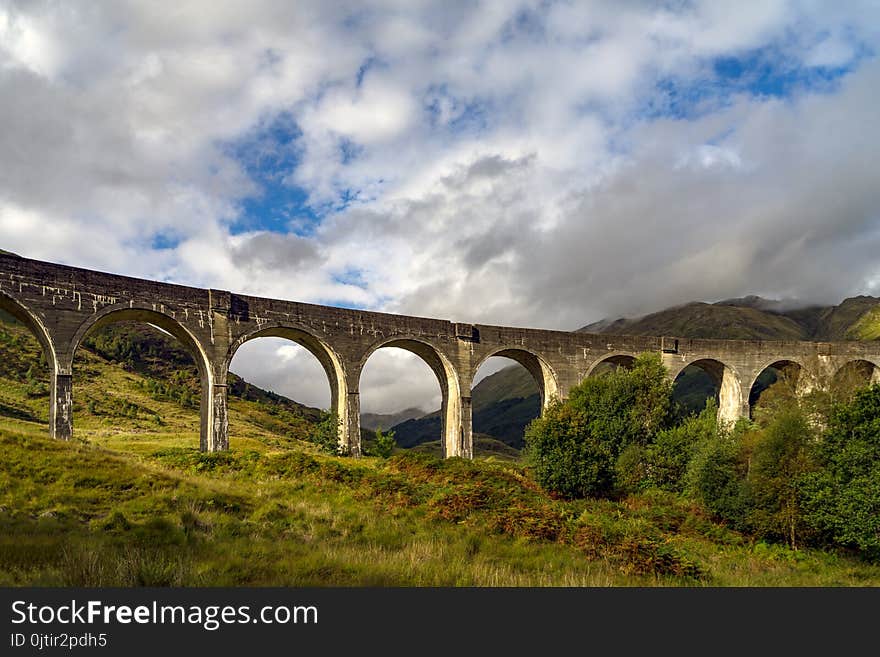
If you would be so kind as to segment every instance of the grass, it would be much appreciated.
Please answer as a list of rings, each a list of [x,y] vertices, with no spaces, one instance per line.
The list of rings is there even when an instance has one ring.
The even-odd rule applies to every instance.
[[[673,495],[652,492],[616,501],[558,501],[537,490],[520,465],[489,461],[439,460],[427,454],[401,454],[388,459],[345,459],[319,455],[295,440],[284,448],[254,439],[251,445],[220,454],[202,454],[172,434],[113,436],[112,440],[61,442],[46,439],[43,425],[8,419],[0,430],[0,585],[120,586],[213,585],[350,586],[843,586],[880,584],[880,568],[841,554],[757,544],[707,518],[701,511]]]

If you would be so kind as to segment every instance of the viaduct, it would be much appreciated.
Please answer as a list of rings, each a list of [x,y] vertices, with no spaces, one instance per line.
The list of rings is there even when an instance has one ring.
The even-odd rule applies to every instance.
[[[726,421],[749,415],[749,395],[759,375],[768,368],[794,368],[799,391],[828,386],[846,368],[856,367],[875,382],[880,380],[880,342],[743,341],[614,335],[493,326],[338,308],[235,294],[224,290],[194,288],[127,277],[0,254],[0,308],[22,321],[39,340],[51,370],[50,433],[55,438],[70,439],[73,431],[72,402],[75,353],[87,333],[116,322],[134,321],[152,324],[175,336],[195,359],[201,378],[201,450],[210,451],[228,450],[227,377],[229,365],[238,348],[249,340],[269,336],[291,339],[309,350],[322,365],[330,382],[332,411],[339,417],[339,442],[356,456],[361,453],[359,377],[369,356],[379,348],[390,346],[406,349],[422,358],[435,373],[442,391],[442,440],[444,456],[472,457],[471,387],[478,369],[490,356],[505,356],[523,365],[537,382],[545,408],[552,400],[566,398],[570,389],[605,363],[625,365],[642,352],[659,352],[673,380],[689,365],[699,366],[712,376],[719,390],[719,417]]]

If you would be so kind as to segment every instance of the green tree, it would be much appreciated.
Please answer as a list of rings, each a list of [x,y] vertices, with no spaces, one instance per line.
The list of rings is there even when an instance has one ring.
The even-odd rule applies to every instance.
[[[335,413],[323,412],[320,418],[312,427],[308,434],[309,441],[314,443],[320,447],[322,451],[333,454],[342,455],[348,451],[343,448],[339,441],[339,421]]]
[[[647,454],[649,479],[652,485],[675,492],[683,492],[688,465],[701,445],[708,444],[715,436],[718,429],[717,422],[717,407],[714,398],[709,398],[701,414],[685,418],[680,424],[661,430],[657,435]]]
[[[396,441],[394,435],[394,431],[390,430],[384,434],[380,426],[376,430],[376,437],[371,451],[373,455],[382,458],[387,458],[392,455],[393,450],[396,445]]]
[[[781,410],[758,435],[751,452],[750,466],[747,476],[747,493],[750,497],[751,506],[749,524],[756,535],[785,539],[792,548],[797,549],[799,538],[805,530],[802,497],[799,483],[805,475],[815,469],[813,455],[813,430],[805,413],[795,405]]]
[[[829,541],[858,550],[872,559],[880,559],[880,386],[876,384],[855,394],[852,402],[835,406],[831,414],[828,426],[817,448],[818,469],[801,478],[806,520]]]
[[[688,466],[685,478],[685,491],[688,496],[700,502],[712,515],[729,522],[739,529],[745,529],[750,510],[745,481],[749,466],[746,446],[746,438],[751,428],[749,421],[739,422],[731,431],[720,426],[710,439],[698,445]]]
[[[658,354],[642,354],[630,370],[621,369],[599,376],[587,378],[572,390],[566,403],[558,402],[545,410],[544,414],[529,425],[525,433],[527,459],[539,484],[546,489],[567,497],[601,496],[611,494],[618,483],[618,460],[625,449],[627,454],[623,467],[627,472],[640,470],[644,449],[669,422],[672,388]]]

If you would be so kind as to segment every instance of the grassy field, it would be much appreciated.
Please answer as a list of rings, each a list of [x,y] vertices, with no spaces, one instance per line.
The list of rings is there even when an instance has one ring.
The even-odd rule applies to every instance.
[[[47,439],[42,424],[6,419],[0,431],[0,585],[155,586],[180,585],[387,586],[789,586],[880,585],[880,568],[843,555],[750,543],[675,496],[656,493],[612,501],[567,502],[553,499],[536,489],[520,466],[490,459],[441,461],[428,454],[399,454],[387,460],[336,458],[315,453],[309,444],[293,440],[282,446],[274,435],[255,432],[227,454],[200,454],[193,446],[196,435],[146,431],[126,434],[96,428],[70,444]]]

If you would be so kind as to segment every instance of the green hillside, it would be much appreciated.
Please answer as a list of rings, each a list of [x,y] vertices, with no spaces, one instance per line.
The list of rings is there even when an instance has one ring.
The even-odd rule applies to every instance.
[[[472,390],[472,406],[475,412],[481,410],[500,400],[522,398],[526,398],[541,394],[533,378],[523,366],[513,365],[485,377]]]
[[[271,434],[255,432],[246,444],[237,441],[229,453],[199,454],[187,436],[117,432],[67,443],[46,438],[44,427],[28,421],[5,419],[0,426],[0,584],[7,586],[613,586],[649,585],[820,586],[880,585],[880,568],[846,556],[753,543],[671,494],[652,492],[615,501],[586,500],[566,502],[540,492],[522,467],[500,461],[439,460],[428,454],[406,453],[384,460],[369,458],[355,460],[321,455],[301,441],[277,441]]]
[[[419,408],[411,407],[395,413],[382,414],[374,413],[361,413],[361,426],[365,428],[375,430],[380,428],[386,429],[411,419],[419,418],[425,415],[425,411]]]
[[[873,306],[859,316],[860,317],[845,330],[845,334],[848,339],[867,340],[876,340],[880,339],[880,306]]]
[[[667,309],[637,318],[623,318],[612,321],[605,320],[582,327],[579,331],[639,335],[666,335],[691,338],[743,339],[758,340],[807,340],[826,341],[866,339],[857,328],[864,318],[878,312],[880,299],[867,296],[851,297],[836,306],[816,306],[788,309],[781,303],[752,296],[713,303],[695,302]]]

